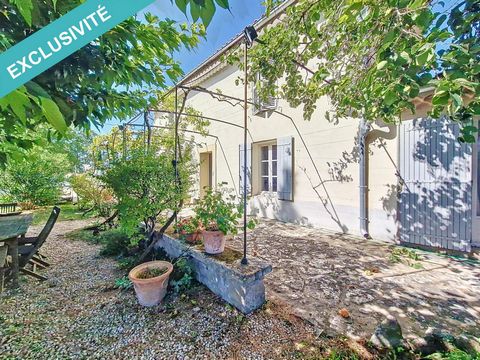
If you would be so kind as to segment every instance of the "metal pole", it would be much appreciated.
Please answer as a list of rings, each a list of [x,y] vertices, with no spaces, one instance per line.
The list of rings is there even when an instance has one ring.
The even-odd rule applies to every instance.
[[[126,158],[126,145],[127,147],[126,140],[126,125],[122,125],[122,130],[123,146],[123,158],[124,162]]]
[[[177,149],[179,145],[178,142],[178,127],[180,114],[179,116],[178,111],[178,88],[179,87],[175,86],[175,120],[174,143],[175,151],[174,160],[175,182],[175,188],[178,193],[179,182],[178,165],[178,153]],[[175,209],[175,225],[177,225],[178,221],[178,216],[177,209]]]
[[[147,130],[147,148],[148,152],[150,150],[151,140],[151,132],[150,123],[148,117],[149,112],[145,112],[144,117],[145,123]]]
[[[243,219],[244,220],[243,227],[243,257],[241,261],[241,265],[248,265],[247,254],[247,173],[247,146],[248,122],[247,124],[248,116],[248,71],[247,67],[248,61],[248,45],[245,39],[244,64],[244,127],[244,160],[243,183],[243,212],[244,210]]]

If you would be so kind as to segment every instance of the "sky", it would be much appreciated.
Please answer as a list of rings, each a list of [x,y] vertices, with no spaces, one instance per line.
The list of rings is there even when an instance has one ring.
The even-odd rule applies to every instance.
[[[175,55],[175,59],[180,63],[185,75],[209,57],[235,36],[242,31],[247,25],[251,25],[254,21],[260,18],[264,12],[264,8],[262,4],[262,0],[229,0],[231,12],[217,7],[217,11],[208,28],[206,39],[202,39],[197,48],[191,51],[183,50]],[[186,17],[177,7],[168,0],[158,0],[143,11],[150,12],[162,18],[168,18],[182,23],[191,21],[191,19]],[[100,133],[108,133],[112,127],[118,125],[118,121],[110,120],[105,125]]]

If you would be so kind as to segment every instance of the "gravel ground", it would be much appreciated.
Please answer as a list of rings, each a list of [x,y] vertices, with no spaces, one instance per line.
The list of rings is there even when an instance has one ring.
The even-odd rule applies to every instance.
[[[0,359],[7,359],[240,359],[295,358],[316,357],[328,350],[316,340],[313,327],[292,315],[282,304],[270,302],[260,311],[245,317],[219,299],[202,286],[197,286],[181,296],[167,295],[165,305],[147,309],[138,306],[133,291],[120,291],[113,287],[114,281],[123,275],[114,260],[99,256],[99,247],[83,242],[66,239],[63,234],[85,226],[89,221],[66,221],[58,223],[42,250],[53,265],[43,273],[50,279],[46,282],[40,283],[30,279],[22,279],[21,288],[16,292],[8,291],[0,296]],[[38,233],[41,227],[32,227],[32,233]]]

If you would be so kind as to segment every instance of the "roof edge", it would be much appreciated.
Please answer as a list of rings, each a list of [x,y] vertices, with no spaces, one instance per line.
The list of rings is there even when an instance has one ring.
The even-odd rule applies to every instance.
[[[226,52],[236,46],[242,41],[243,37],[243,31],[238,34],[231,40],[224,45],[214,53],[188,73],[176,84],[179,85],[185,85],[189,82],[195,81],[197,77],[199,78],[203,76],[203,74],[197,74],[211,65],[215,62]],[[262,29],[280,16],[287,8],[299,0],[285,0],[285,1],[273,9],[268,17],[264,15],[258,20],[256,20],[253,24],[258,31]]]

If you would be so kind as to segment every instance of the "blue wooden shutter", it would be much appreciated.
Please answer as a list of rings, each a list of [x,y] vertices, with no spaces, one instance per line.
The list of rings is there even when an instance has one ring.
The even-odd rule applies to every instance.
[[[251,146],[249,143],[247,146],[247,194],[251,196],[252,190],[252,170],[251,161],[252,157]],[[239,144],[239,181],[240,179],[239,187],[239,191],[240,195],[243,195],[243,187],[244,183],[243,179],[244,169],[244,144]]]
[[[277,141],[277,153],[278,161],[277,159],[278,173],[278,199],[283,200],[293,201],[293,192],[294,150],[294,139],[291,135],[286,137],[278,138]]]

